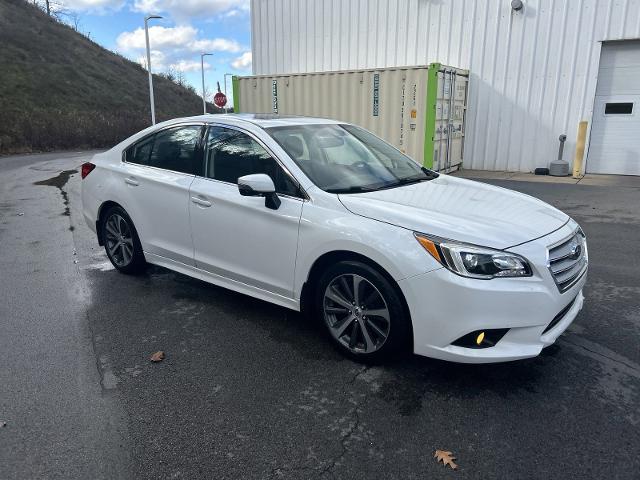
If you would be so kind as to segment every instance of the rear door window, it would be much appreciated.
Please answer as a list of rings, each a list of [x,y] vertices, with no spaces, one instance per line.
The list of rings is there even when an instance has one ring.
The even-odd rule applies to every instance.
[[[199,143],[202,126],[188,126],[186,127],[171,128],[159,132],[155,136],[149,161],[149,165],[155,167],[190,174],[201,174],[201,166],[202,162],[199,153]]]
[[[132,163],[143,165],[148,165],[149,161],[149,158],[153,144],[153,136],[150,136],[135,144],[127,149],[126,154],[126,161]]]
[[[126,151],[126,158],[128,162],[189,174],[202,175],[203,165],[200,144],[200,138],[203,126],[190,126],[170,128],[159,132],[136,143]]]

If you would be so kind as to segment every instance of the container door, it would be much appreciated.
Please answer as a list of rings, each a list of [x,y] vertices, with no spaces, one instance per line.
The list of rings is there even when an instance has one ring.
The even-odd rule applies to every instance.
[[[462,165],[464,138],[464,130],[468,76],[460,73],[454,68],[443,67],[438,73],[438,85],[436,103],[436,122],[434,136],[434,161],[433,168],[437,171],[449,172],[457,169]]]

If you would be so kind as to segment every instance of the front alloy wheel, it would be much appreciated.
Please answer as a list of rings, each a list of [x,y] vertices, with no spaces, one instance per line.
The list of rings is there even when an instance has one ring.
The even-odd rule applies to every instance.
[[[372,266],[355,260],[346,260],[335,263],[326,269],[315,284],[315,307],[318,318],[325,326],[328,334],[340,351],[357,360],[375,362],[410,347],[411,323],[400,289],[387,274]]]
[[[384,344],[389,334],[390,326],[390,314],[385,300],[382,295],[374,285],[362,276],[354,273],[340,275],[332,280],[325,290],[324,299],[324,317],[334,339],[354,353],[372,353],[380,349]]]

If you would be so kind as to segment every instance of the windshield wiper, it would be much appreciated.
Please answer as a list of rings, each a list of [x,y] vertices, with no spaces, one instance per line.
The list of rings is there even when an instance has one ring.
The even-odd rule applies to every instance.
[[[348,193],[358,193],[371,192],[377,190],[376,188],[367,187],[363,186],[352,186],[344,188],[326,189],[325,191],[329,193],[341,194]]]
[[[370,186],[353,186],[342,188],[328,189],[324,190],[330,193],[342,194],[347,193],[359,193],[370,192],[407,185],[433,180],[439,176],[436,172],[425,172],[425,176],[414,176],[405,178],[392,182],[374,187]]]
[[[397,180],[396,182],[392,182],[381,187],[378,189],[385,189],[408,185],[432,180],[437,177],[431,176],[427,177],[410,177],[402,179]]]

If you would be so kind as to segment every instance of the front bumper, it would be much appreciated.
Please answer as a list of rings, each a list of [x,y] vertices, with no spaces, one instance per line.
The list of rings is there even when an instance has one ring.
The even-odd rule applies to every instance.
[[[509,250],[524,256],[533,264],[534,276],[526,278],[497,278],[490,280],[480,280],[461,277],[444,268],[402,280],[399,284],[408,303],[413,324],[415,354],[446,360],[465,363],[484,363],[510,361],[538,356],[543,348],[553,343],[571,324],[583,306],[584,298],[582,290],[586,280],[586,273],[566,292],[560,293],[546,266],[546,247],[571,233],[577,227],[574,221],[562,228],[547,236]],[[468,348],[452,345],[460,337],[474,331],[505,328],[510,329],[494,346],[486,348]],[[549,324],[566,308],[561,318],[549,329]]]

